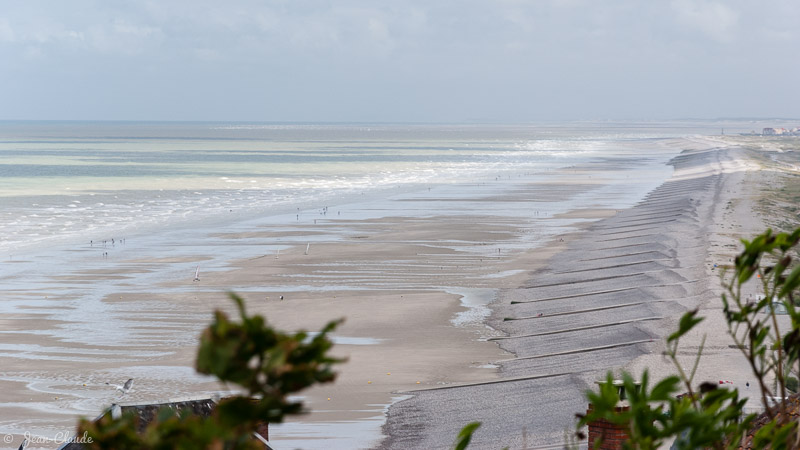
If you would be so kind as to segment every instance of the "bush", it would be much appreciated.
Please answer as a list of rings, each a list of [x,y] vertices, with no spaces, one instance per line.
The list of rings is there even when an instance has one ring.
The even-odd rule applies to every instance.
[[[791,256],[800,239],[800,227],[792,233],[773,234],[770,229],[750,241],[743,240],[744,250],[736,257],[733,273],[723,273],[723,312],[733,341],[746,358],[755,377],[766,415],[754,426],[755,415],[744,415],[745,400],[740,399],[737,389],[728,389],[713,383],[694,384],[694,375],[702,357],[702,343],[691,371],[686,372],[677,359],[680,339],[702,321],[694,310],[683,315],[677,330],[667,338],[666,356],[673,361],[678,375],[661,380],[650,389],[647,371],[641,375],[641,389],[637,389],[630,374],[623,374],[624,392],[631,407],[626,411],[619,411],[616,407],[620,395],[612,383],[612,373],[599,392],[587,392],[587,397],[594,407],[590,414],[578,416],[576,437],[586,439],[581,430],[583,426],[601,419],[627,427],[629,438],[626,442],[628,448],[655,449],[674,442],[675,448],[738,448],[743,442],[758,448],[798,448],[798,416],[788,410],[787,393],[797,389],[797,379],[788,376],[789,368],[797,366],[800,361],[800,312],[795,305],[800,285],[800,267]],[[745,302],[742,298],[742,286],[754,277],[761,282],[764,295],[758,302]],[[778,302],[784,305],[791,321],[790,330],[780,330],[777,311],[770,302]],[[771,378],[775,380],[776,386],[774,394],[769,388]],[[676,397],[683,390],[687,395]],[[748,435],[752,435],[752,441],[747,443]]]
[[[96,422],[81,420],[78,427],[78,435],[88,437],[86,447],[93,449],[166,449],[180,448],[248,449],[264,448],[251,436],[261,422],[280,423],[285,415],[302,413],[302,402],[288,400],[290,395],[315,384],[332,382],[335,378],[332,366],[344,361],[327,356],[332,344],[328,336],[342,320],[331,322],[312,338],[305,332],[289,334],[274,330],[260,315],[248,316],[242,299],[231,293],[230,298],[237,304],[240,322],[233,322],[222,311],[216,311],[214,321],[202,334],[196,365],[198,372],[215,376],[221,381],[234,383],[246,391],[247,395],[230,397],[220,402],[209,417],[190,415],[180,417],[171,409],[163,408],[151,422],[141,430],[138,415],[129,412],[116,419],[108,415]]]

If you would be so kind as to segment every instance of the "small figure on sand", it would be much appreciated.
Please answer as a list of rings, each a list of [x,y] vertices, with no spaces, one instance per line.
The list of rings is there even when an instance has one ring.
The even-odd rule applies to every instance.
[[[199,277],[199,264],[196,269],[195,275],[193,281],[196,282],[200,280]]]

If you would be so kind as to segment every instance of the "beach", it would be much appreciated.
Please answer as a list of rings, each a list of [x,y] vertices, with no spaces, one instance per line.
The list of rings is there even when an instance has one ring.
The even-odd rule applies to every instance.
[[[500,301],[494,303],[490,326],[507,334],[495,340],[515,357],[500,362],[501,379],[494,382],[446,389],[426,389],[392,408],[386,428],[391,437],[382,448],[444,448],[460,424],[478,420],[483,424],[472,440],[477,448],[556,448],[573,434],[575,413],[584,413],[588,405],[583,394],[610,371],[618,377],[624,369],[638,378],[647,369],[651,380],[677,373],[675,366],[663,356],[665,336],[675,330],[681,314],[697,307],[705,321],[682,340],[678,359],[690,369],[702,345],[703,356],[694,382],[717,382],[738,387],[743,397],[756,396],[746,406],[747,411],[759,411],[758,394],[746,385],[755,381],[745,358],[733,344],[722,314],[720,271],[731,263],[741,247],[740,239],[753,237],[765,229],[770,212],[758,207],[779,183],[774,166],[765,166],[759,153],[745,150],[734,141],[711,139],[684,142],[684,151],[670,162],[675,170],[672,176],[635,206],[594,223],[519,288],[504,290]],[[753,281],[742,292],[755,295],[759,292]]]
[[[240,204],[226,203],[201,228],[161,227],[158,232],[65,244],[13,254],[3,261],[3,348],[0,373],[0,431],[18,438],[26,431],[53,439],[73,427],[77,416],[95,416],[118,397],[105,383],[117,384],[132,376],[135,389],[121,401],[130,404],[207,397],[233,390],[192,371],[198,336],[217,308],[233,313],[228,291],[243,296],[249,312],[261,314],[279,329],[315,331],[334,318],[346,319],[334,334],[334,355],[346,358],[335,383],[315,387],[302,394],[310,413],[269,428],[274,448],[448,448],[463,425],[479,419],[483,424],[473,439],[475,448],[557,446],[585,406],[582,393],[608,370],[649,368],[657,376],[671,371],[661,355],[662,341],[685,310],[700,306],[707,316],[709,367],[700,371],[701,377],[730,379],[740,387],[749,376],[714,317],[719,308],[718,265],[734,256],[738,238],[757,234],[765,225],[756,214],[763,165],[734,143],[707,138],[624,138],[580,158],[518,169],[506,167],[445,183],[426,178],[411,186],[387,184],[375,190],[281,206],[273,214],[240,212]],[[699,335],[685,348],[697,346]]]

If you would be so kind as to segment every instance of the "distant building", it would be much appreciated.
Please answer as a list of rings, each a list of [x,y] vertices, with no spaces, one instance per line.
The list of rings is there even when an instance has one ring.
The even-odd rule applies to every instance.
[[[767,127],[762,129],[761,136],[800,136],[800,127],[796,127],[789,129],[784,128],[780,127],[775,128]],[[752,133],[755,134],[755,132]]]

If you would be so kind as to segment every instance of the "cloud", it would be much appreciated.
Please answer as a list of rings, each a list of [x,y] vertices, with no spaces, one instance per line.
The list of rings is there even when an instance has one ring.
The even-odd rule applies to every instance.
[[[0,42],[15,42],[15,35],[14,31],[6,18],[0,18]]]
[[[10,2],[0,18],[0,58],[5,64],[0,79],[7,86],[18,86],[13,98],[26,108],[65,100],[70,90],[91,98],[93,92],[111,105],[126,104],[156,112],[160,118],[214,119],[223,108],[246,120],[360,120],[365,119],[442,120],[477,117],[517,120],[566,117],[635,116],[649,108],[669,117],[723,103],[724,97],[734,90],[744,106],[764,103],[758,85],[767,82],[789,86],[800,76],[798,66],[784,56],[797,51],[799,36],[795,22],[800,10],[798,0],[771,0],[769,7],[746,0],[671,0],[667,2],[632,0],[408,0],[389,2],[362,0],[228,0],[188,0],[121,2],[40,0],[36,2]],[[37,102],[28,102],[45,83],[56,87]],[[200,106],[211,91],[237,99],[227,102],[209,97],[207,109]],[[139,92],[117,89],[121,85],[142,87]],[[196,101],[192,109],[176,98]],[[747,114],[720,110],[719,115]],[[141,110],[136,117],[147,117],[149,111]],[[87,108],[84,117],[94,117]]]
[[[90,27],[84,32],[80,32],[81,37],[85,35],[86,44],[101,53],[123,55],[133,55],[142,53],[149,48],[157,47],[163,38],[163,33],[158,27],[135,24],[123,19],[115,19],[109,24],[97,24]]]
[[[737,35],[740,14],[729,6],[719,1],[697,0],[673,0],[670,5],[680,21],[696,29],[716,41],[722,43],[729,43],[734,41]]]

